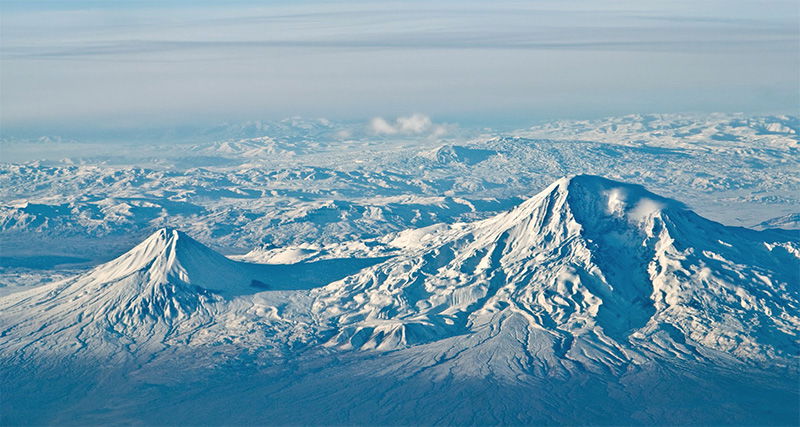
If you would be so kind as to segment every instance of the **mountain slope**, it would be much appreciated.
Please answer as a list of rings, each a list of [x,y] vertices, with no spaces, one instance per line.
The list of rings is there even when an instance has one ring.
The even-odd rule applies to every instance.
[[[409,232],[399,240],[416,250],[315,291],[314,312],[337,332],[327,344],[332,347],[392,350],[423,344],[403,352],[424,365],[444,364],[443,371],[451,374],[454,368],[479,376],[495,369],[512,376],[525,372],[553,373],[580,370],[615,370],[653,359],[688,360],[732,360],[793,366],[800,323],[800,293],[798,289],[800,245],[796,236],[783,232],[758,232],[741,228],[726,227],[696,215],[680,203],[653,194],[641,187],[592,176],[578,176],[559,180],[517,208],[484,221],[426,232]]]

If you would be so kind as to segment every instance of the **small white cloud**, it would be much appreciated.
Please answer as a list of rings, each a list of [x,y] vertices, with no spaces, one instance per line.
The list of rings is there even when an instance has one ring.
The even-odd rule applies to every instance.
[[[664,209],[665,208],[664,204],[654,200],[647,198],[642,198],[638,203],[634,209],[629,213],[629,217],[634,220],[638,221],[646,218]]]
[[[417,113],[407,116],[402,116],[395,119],[392,123],[381,117],[376,117],[371,120],[369,124],[369,129],[373,134],[380,135],[430,135],[436,137],[442,136],[447,133],[447,127],[443,125],[435,125],[429,116],[422,114]]]
[[[626,195],[625,191],[619,188],[616,188],[607,193],[607,214],[619,216],[623,215],[626,207]]]
[[[620,217],[627,216],[628,219],[635,221],[640,221],[660,211],[665,208],[664,204],[658,201],[645,197],[636,198],[636,195],[629,195],[628,192],[621,188],[615,188],[606,193],[607,199],[607,214]]]
[[[396,128],[402,133],[420,134],[428,131],[433,126],[430,117],[420,114],[414,114],[407,117],[398,117],[396,121]]]
[[[379,135],[383,134],[390,135],[398,133],[398,130],[392,125],[384,119],[380,117],[376,117],[371,120],[369,127],[372,132]]]

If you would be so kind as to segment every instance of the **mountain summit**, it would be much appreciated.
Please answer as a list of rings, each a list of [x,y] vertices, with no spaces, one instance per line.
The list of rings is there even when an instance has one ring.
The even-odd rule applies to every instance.
[[[728,227],[700,217],[681,203],[654,194],[641,187],[585,174],[561,179],[513,210],[479,222],[455,225],[446,230],[433,229],[427,234],[417,231],[399,235],[398,243],[409,247],[414,239],[418,249],[317,291],[315,310],[340,330],[327,345],[345,348],[400,349],[423,343],[443,360],[477,358],[503,347],[505,356],[523,362],[501,365],[512,376],[519,370],[612,369],[654,358],[706,359],[731,356],[742,360],[783,363],[793,356],[800,318],[795,307],[800,306],[800,293],[797,288],[798,240],[787,234]],[[486,365],[473,360],[459,365],[468,369]]]
[[[167,228],[161,228],[128,252],[108,263],[101,265],[89,273],[92,279],[97,282],[108,282],[124,280],[133,275],[138,280],[135,282],[146,288],[155,288],[167,285],[189,287],[200,293],[212,292],[225,295],[235,294],[253,281],[242,270],[241,264],[231,260],[198,242],[183,232]]]

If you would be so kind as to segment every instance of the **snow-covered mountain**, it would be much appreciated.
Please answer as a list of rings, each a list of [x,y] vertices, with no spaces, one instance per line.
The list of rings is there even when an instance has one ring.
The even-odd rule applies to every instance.
[[[726,359],[791,366],[797,355],[796,341],[800,327],[800,238],[784,231],[761,232],[722,225],[700,217],[680,203],[651,193],[641,187],[589,175],[561,179],[513,210],[482,221],[401,234],[395,244],[417,247],[405,254],[315,291],[315,310],[338,331],[326,344],[339,348],[389,350],[431,343],[413,352],[431,351],[460,369],[511,373],[621,369],[626,365],[656,358],[666,360],[709,360]],[[502,350],[500,361],[481,361],[484,355]]]
[[[419,153],[419,157],[430,160],[435,163],[443,164],[456,163],[463,163],[468,165],[480,163],[480,162],[497,153],[495,151],[479,149],[450,144],[446,144],[427,151]]]
[[[181,141],[143,138],[127,143],[72,141],[44,145],[1,140],[0,195],[0,424],[315,424],[588,424],[797,424],[798,240],[796,215],[800,191],[797,117],[726,115],[639,115],[587,121],[560,121],[517,131],[467,130],[439,135],[373,135],[361,125],[295,120],[224,127]],[[111,260],[163,227],[181,229],[198,242],[171,231],[152,248]],[[644,186],[689,207],[629,185],[586,176],[567,179],[530,198],[560,176],[588,173]],[[762,232],[722,226],[690,212],[726,224],[769,230]],[[197,242],[231,256],[237,263],[205,248]]]
[[[229,140],[192,147],[193,152],[200,155],[217,156],[239,158],[254,159],[283,156],[290,156],[295,154],[295,150],[300,150],[303,144],[286,144],[282,145],[270,137],[260,137],[256,138],[237,140]]]
[[[394,257],[359,272],[367,263],[325,271],[324,260],[298,274],[304,264],[260,265],[232,261],[176,230],[161,229],[123,256],[76,277],[0,299],[0,316],[7,339],[0,349],[11,350],[62,337],[65,343],[86,345],[88,335],[97,342],[128,339],[139,343],[187,335],[253,303],[253,294],[285,289],[308,294],[314,302],[292,309],[315,321],[319,336],[307,338],[333,348],[394,350],[435,343],[466,357],[499,345],[519,359],[520,369],[548,372],[561,369],[610,369],[655,358],[705,360],[723,357],[747,362],[788,364],[796,354],[794,344],[800,327],[798,277],[800,246],[796,235],[780,230],[757,231],[724,226],[700,217],[676,201],[660,197],[638,186],[585,175],[561,179],[514,209],[482,221],[436,226],[398,233],[383,241]],[[251,316],[253,328],[271,328],[276,326]],[[225,340],[226,329],[219,328],[215,340]],[[256,340],[247,345],[258,347],[268,344]],[[272,299],[273,307],[288,303]],[[290,259],[305,259],[290,251]]]
[[[3,325],[4,340],[0,347],[6,354],[30,347],[42,346],[45,352],[71,354],[87,346],[115,351],[123,344],[135,347],[148,344],[159,345],[169,342],[169,338],[197,331],[218,321],[219,306],[234,297],[266,289],[269,275],[261,266],[235,262],[209,249],[178,230],[160,229],[128,252],[112,261],[72,278],[12,295],[0,300],[0,321]]]

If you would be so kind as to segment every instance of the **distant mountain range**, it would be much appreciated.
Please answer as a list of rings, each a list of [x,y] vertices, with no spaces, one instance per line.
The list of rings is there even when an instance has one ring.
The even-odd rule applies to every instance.
[[[0,166],[0,239],[10,263],[0,259],[0,266],[40,264],[31,255],[70,256],[77,248],[93,265],[110,259],[160,227],[177,227],[207,245],[227,253],[242,253],[258,247],[340,243],[380,237],[388,233],[440,223],[483,219],[508,209],[562,175],[587,173],[658,188],[663,195],[684,200],[704,216],[731,225],[766,228],[797,228],[793,221],[800,192],[797,118],[790,116],[751,117],[740,115],[637,115],[589,121],[559,121],[511,132],[482,131],[467,137],[445,135],[435,138],[367,134],[333,135],[345,125],[326,121],[293,119],[274,123],[258,122],[242,125],[248,132],[211,136],[184,142],[89,144],[85,143],[37,144],[3,143],[3,162]]]

